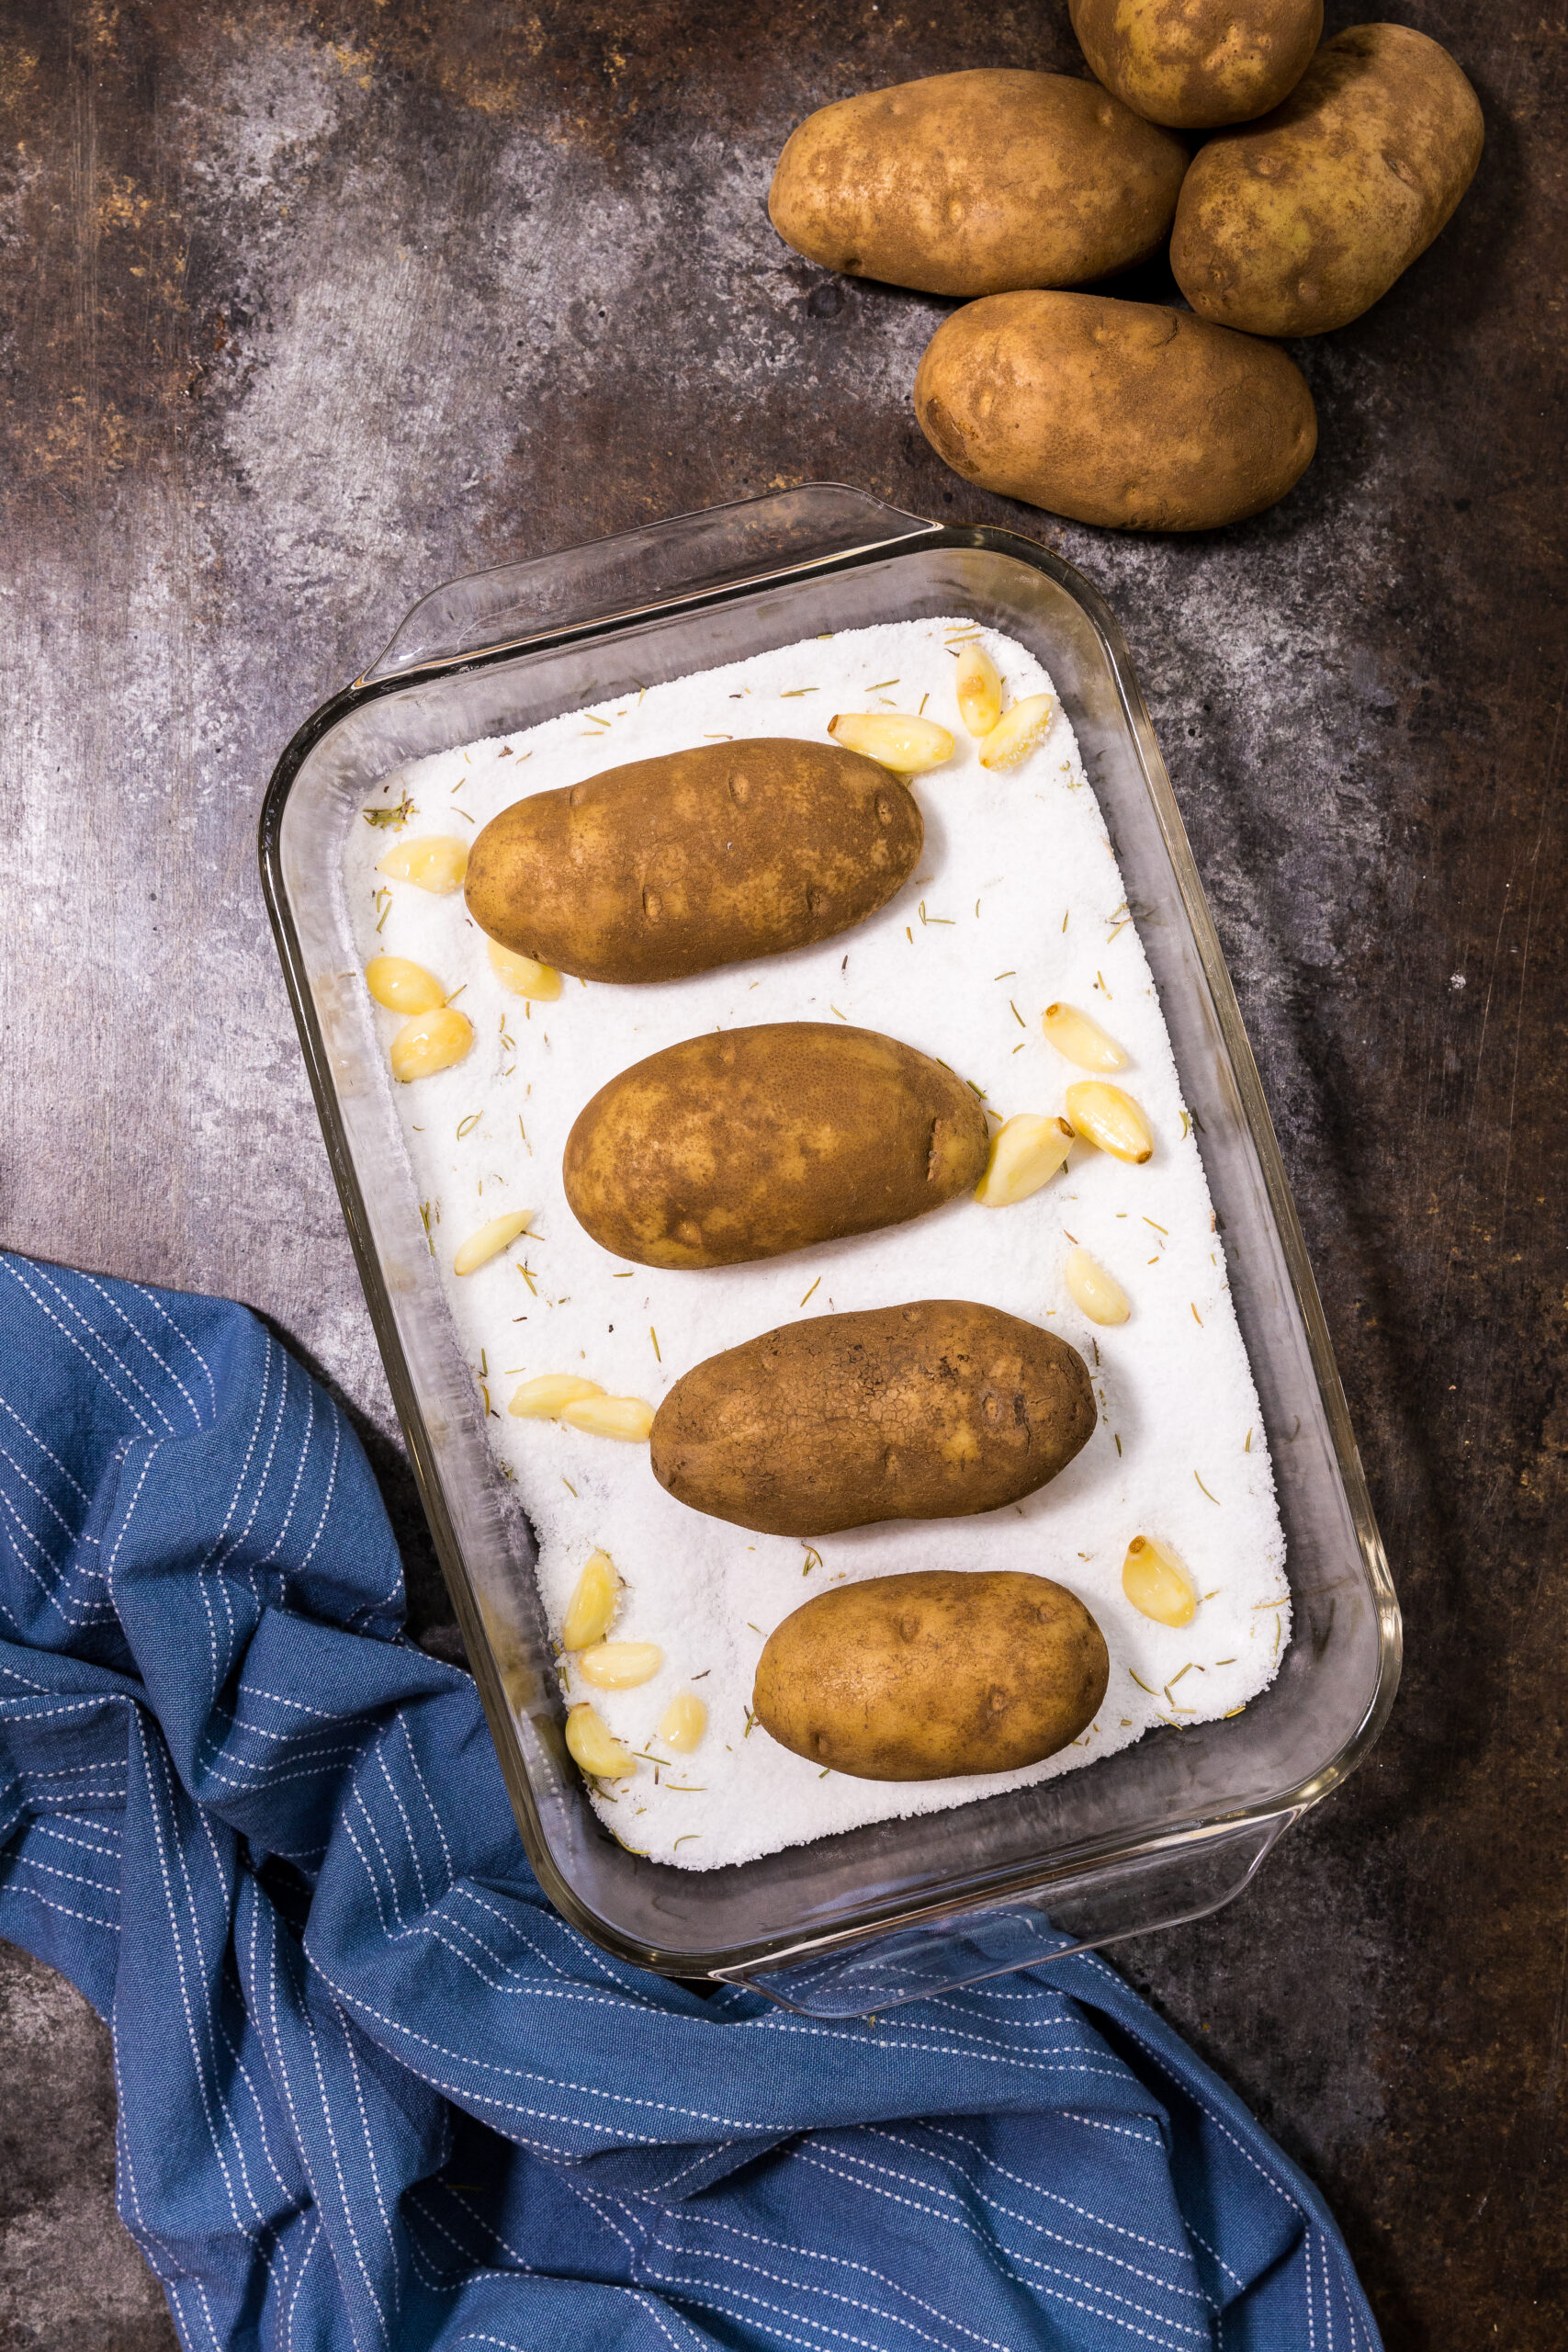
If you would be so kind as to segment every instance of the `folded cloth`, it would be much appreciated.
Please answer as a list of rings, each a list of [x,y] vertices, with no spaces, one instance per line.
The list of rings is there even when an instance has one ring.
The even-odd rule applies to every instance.
[[[300,2352],[446,2352],[457,2346],[635,2352],[816,2346],[821,2352],[1033,2352],[1033,2347],[1306,2352],[1378,2346],[1372,2318],[1323,2199],[1223,2086],[1099,1958],[1073,1957],[864,2021],[812,2021],[728,1987],[710,1997],[613,1962],[555,1916],[526,1869],[473,1682],[401,1639],[400,1564],[369,1467],[344,1415],[243,1307],[0,1258],[0,1931],[71,1976],[111,2026],[118,2082],[118,2210],[163,2285],[185,2345]]]

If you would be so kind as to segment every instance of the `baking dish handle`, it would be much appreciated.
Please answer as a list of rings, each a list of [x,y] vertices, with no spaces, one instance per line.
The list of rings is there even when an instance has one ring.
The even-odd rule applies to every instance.
[[[795,2013],[828,2018],[871,2015],[919,1999],[1198,1917],[1219,1908],[1245,1888],[1297,1809],[1176,1841],[1129,1864],[1124,1860],[1054,1882],[1006,1902],[892,1930],[868,1939],[751,1968],[716,1970],[716,1975],[758,1992]]]
[[[674,518],[547,556],[458,578],[428,594],[412,607],[361,684],[400,677],[427,665],[449,662],[678,603],[688,596],[787,575],[927,535],[940,527],[843,484],[815,483]]]

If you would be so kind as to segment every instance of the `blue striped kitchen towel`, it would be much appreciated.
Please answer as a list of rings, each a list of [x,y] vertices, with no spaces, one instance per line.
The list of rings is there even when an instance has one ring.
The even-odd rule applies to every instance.
[[[1369,2352],[1379,2337],[1341,2239],[1321,2199],[1224,2087],[1099,1959],[1079,1957],[887,2013],[875,2024],[804,2019],[736,1989],[708,1998],[612,1962],[555,1916],[527,1871],[472,1681],[402,1641],[400,1559],[367,1463],[342,1413],[244,1308],[0,1258],[0,1931],[69,1974],[111,2025],[118,2090],[118,2208],[166,2291],[184,2344],[215,2352],[453,2352],[456,2346],[605,2352]]]

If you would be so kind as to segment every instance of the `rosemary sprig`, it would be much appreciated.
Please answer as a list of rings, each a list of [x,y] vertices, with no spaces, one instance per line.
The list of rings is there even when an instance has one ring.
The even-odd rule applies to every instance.
[[[412,815],[418,813],[406,788],[399,804],[377,808],[367,808],[362,812],[367,824],[378,829],[402,829]]]

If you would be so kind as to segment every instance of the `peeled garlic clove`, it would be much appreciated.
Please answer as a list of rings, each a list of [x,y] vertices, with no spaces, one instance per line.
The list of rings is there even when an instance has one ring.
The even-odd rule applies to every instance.
[[[448,1006],[442,1006],[408,1020],[393,1038],[389,1051],[393,1078],[406,1083],[455,1065],[465,1057],[473,1044],[473,1029],[466,1016]]]
[[[409,959],[389,955],[374,956],[367,965],[364,973],[372,1000],[385,1008],[411,1015],[435,1010],[446,1003],[446,991],[431,972]]]
[[[585,1774],[597,1778],[620,1778],[636,1771],[636,1760],[631,1752],[616,1740],[591,1703],[582,1702],[569,1709],[564,1734],[569,1753]]]
[[[961,717],[969,735],[977,738],[987,737],[1001,717],[1001,681],[996,666],[983,646],[972,641],[961,649],[955,690]]]
[[[602,1641],[614,1617],[621,1589],[612,1561],[603,1550],[594,1550],[581,1572],[568,1608],[562,1630],[562,1646],[569,1652],[581,1651]]]
[[[979,756],[981,765],[988,770],[1007,769],[1018,764],[1032,752],[1049,729],[1055,711],[1055,698],[1047,693],[1021,698],[1004,714],[985,739]]]
[[[1196,1615],[1198,1598],[1193,1584],[1178,1555],[1158,1541],[1138,1534],[1129,1544],[1122,1573],[1122,1589],[1128,1600],[1139,1612],[1153,1621],[1170,1627],[1185,1627]]]
[[[580,1652],[575,1662],[585,1682],[601,1689],[619,1689],[635,1687],[653,1678],[664,1661],[660,1646],[650,1643],[603,1641]]]
[[[473,1234],[459,1247],[454,1257],[454,1272],[460,1276],[470,1274],[507,1248],[527,1228],[533,1213],[528,1210],[508,1214],[491,1220]]]
[[[1134,1164],[1146,1163],[1153,1152],[1153,1136],[1141,1106],[1122,1090],[1099,1081],[1080,1081],[1066,1089],[1065,1102],[1067,1117],[1078,1134],[1113,1158]]]
[[[566,1407],[582,1399],[603,1396],[604,1392],[598,1384],[576,1375],[546,1374],[524,1382],[513,1395],[508,1408],[512,1415],[521,1418],[557,1418]]]
[[[447,895],[460,887],[465,877],[468,848],[464,841],[455,837],[425,836],[398,842],[378,864],[377,871],[390,878],[407,881],[434,894]]]
[[[1084,1069],[1108,1073],[1125,1068],[1129,1057],[1122,1047],[1089,1015],[1072,1005],[1057,1002],[1047,1006],[1043,1016],[1043,1028],[1047,1040],[1067,1059]]]
[[[955,742],[951,733],[932,721],[892,712],[835,715],[828,731],[842,747],[869,757],[899,775],[920,774],[952,758]]]
[[[656,1736],[668,1747],[678,1753],[686,1754],[693,1752],[701,1741],[706,1728],[707,1712],[705,1703],[693,1693],[683,1691],[672,1701],[660,1720]]]
[[[487,938],[487,955],[492,969],[503,987],[518,997],[545,1001],[559,998],[562,987],[561,974],[553,967],[507,949],[495,940]]]
[[[1128,1320],[1131,1305],[1117,1281],[1081,1246],[1071,1250],[1065,1267],[1066,1285],[1076,1304],[1089,1319],[1102,1326],[1118,1325]]]
[[[570,1426],[592,1434],[637,1442],[649,1440],[654,1418],[653,1408],[642,1399],[604,1396],[602,1392],[565,1405],[558,1417]]]
[[[1015,1204],[1037,1192],[1063,1168],[1076,1136],[1071,1126],[1059,1117],[1023,1114],[1007,1120],[992,1138],[988,1163],[974,1196],[981,1204],[995,1207]]]

